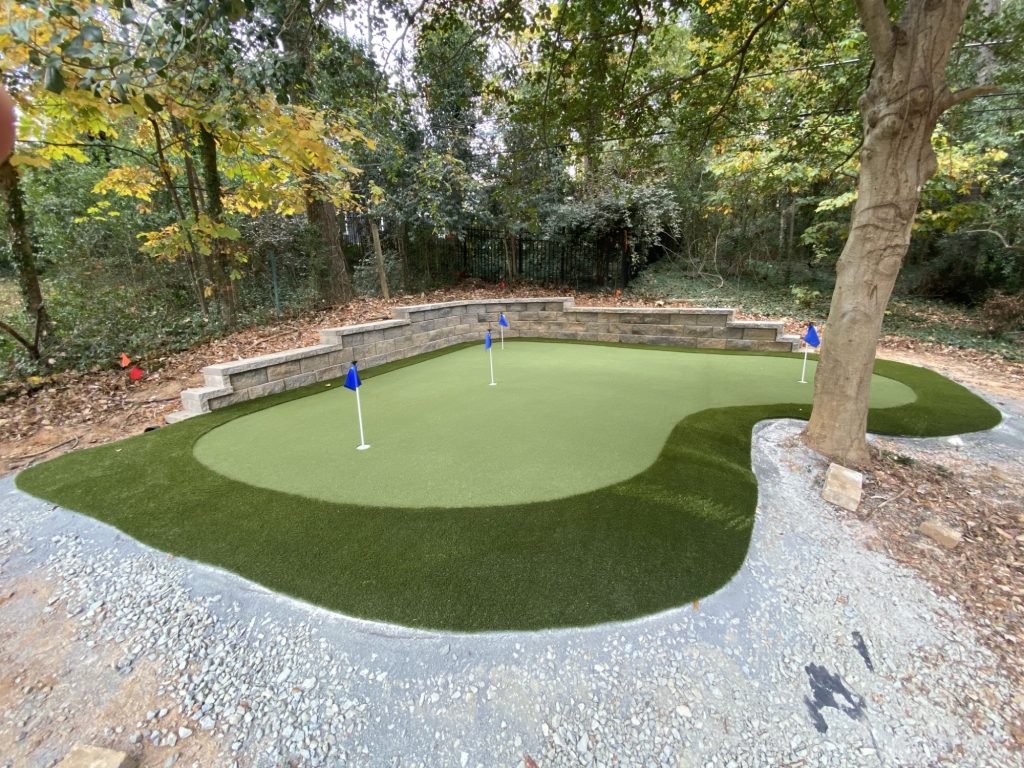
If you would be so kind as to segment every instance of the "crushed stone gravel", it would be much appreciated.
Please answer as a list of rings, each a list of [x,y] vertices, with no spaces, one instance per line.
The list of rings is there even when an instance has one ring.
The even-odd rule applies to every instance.
[[[958,606],[909,569],[861,543],[860,521],[819,500],[826,463],[798,442],[799,421],[764,422],[756,427],[752,461],[759,480],[759,508],[748,560],[729,586],[698,603],[632,622],[568,630],[470,635],[412,630],[350,619],[276,595],[236,576],[147,548],[108,526],[21,494],[8,477],[0,483],[0,766],[49,766],[82,739],[137,755],[145,766],[498,766],[865,766],[1016,766],[1021,764],[1001,706],[1015,694]],[[963,451],[986,451],[987,441],[1018,454],[1024,445],[1015,416],[991,434],[966,437]],[[24,670],[47,668],[26,638],[30,634],[67,635],[46,686]],[[88,722],[69,717],[68,700],[100,685],[104,696],[124,699],[120,708],[98,708]]]

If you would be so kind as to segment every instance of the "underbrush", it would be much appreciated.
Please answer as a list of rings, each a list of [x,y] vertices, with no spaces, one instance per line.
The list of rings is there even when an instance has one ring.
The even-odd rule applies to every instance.
[[[832,292],[831,282],[811,274],[797,275],[799,283],[787,285],[744,277],[728,278],[720,285],[718,280],[687,275],[673,263],[658,263],[645,270],[629,287],[627,295],[644,300],[683,301],[714,307],[731,307],[747,313],[806,323],[826,321]],[[1024,361],[1024,342],[1022,338],[1021,297],[999,294],[977,308],[906,295],[894,295],[886,311],[882,332],[918,340],[997,354],[1010,361]]]

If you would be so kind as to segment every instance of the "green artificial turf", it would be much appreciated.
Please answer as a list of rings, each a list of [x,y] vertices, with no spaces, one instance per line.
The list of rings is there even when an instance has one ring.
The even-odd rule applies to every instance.
[[[657,416],[640,428],[636,450],[645,451],[650,440],[661,440],[639,472],[591,490],[551,500],[531,501],[529,488],[511,505],[479,494],[479,489],[510,487],[500,479],[515,474],[506,437],[493,427],[459,454],[475,475],[466,496],[424,488],[423,498],[437,506],[358,504],[312,498],[230,479],[198,461],[192,451],[216,446],[216,435],[289,409],[307,412],[305,421],[289,426],[287,419],[273,427],[278,453],[285,454],[291,430],[317,425],[317,415],[337,410],[341,419],[323,430],[359,459],[386,460],[389,449],[384,409],[374,411],[375,391],[413,394],[418,368],[439,365],[435,374],[445,381],[445,364],[479,366],[486,355],[481,348],[431,354],[364,372],[363,399],[371,451],[354,452],[350,392],[321,384],[243,404],[110,445],[66,455],[21,473],[16,480],[22,490],[103,520],[154,547],[229,569],[268,587],[347,614],[408,625],[468,631],[580,625],[632,618],[683,604],[721,588],[741,566],[750,540],[757,492],[750,466],[751,427],[762,418],[808,417],[811,384],[798,394],[803,402],[765,403],[769,393],[788,392],[783,376],[775,389],[766,384],[775,365],[799,374],[800,357],[786,354],[742,355],[661,349],[643,350],[617,345],[540,345],[520,342],[495,355],[499,386],[487,387],[485,368],[480,398],[513,398],[515,355],[537,346],[539,355],[604,361],[589,370],[585,397],[597,411],[587,418],[610,423],[580,425],[580,411],[530,416],[534,450],[556,427],[578,433],[576,446],[555,450],[547,472],[594,484],[592,473],[575,465],[618,457],[623,462],[639,461],[622,448],[636,438],[616,420],[619,408],[636,415],[644,403]],[[928,370],[880,360],[875,373],[910,388],[917,398],[909,404],[903,387],[884,382],[878,387],[882,404],[905,403],[871,410],[869,429],[878,432],[925,437],[987,429],[999,423],[999,412],[960,386]],[[693,397],[699,382],[655,395],[644,390],[645,374],[642,366],[717,371],[701,401],[712,406],[691,413],[666,406],[675,397]],[[441,452],[447,439],[461,441],[466,435],[446,435],[440,421],[419,444]],[[416,485],[394,469],[385,482],[402,489]],[[496,405],[491,418],[504,425],[517,421]],[[359,468],[336,474],[359,488]],[[415,409],[394,419],[396,429],[418,417]],[[461,390],[451,392],[465,409],[485,399],[469,401]],[[436,407],[443,387],[420,404]],[[589,444],[595,440],[613,442],[611,452]],[[328,477],[332,470],[318,467],[301,471]],[[739,391],[749,404],[728,405]],[[551,395],[543,386],[530,401]],[[658,378],[651,391],[668,385]],[[735,382],[727,376],[735,362]]]
[[[494,353],[498,386],[488,386],[488,359],[480,344],[378,377],[361,393],[370,451],[353,450],[359,439],[354,393],[335,386],[320,393],[238,418],[205,434],[194,446],[195,458],[218,473],[243,483],[334,502],[389,507],[479,507],[544,501],[580,494],[624,481],[649,467],[657,458],[674,426],[686,416],[706,408],[794,401],[811,402],[812,385],[798,383],[800,366],[788,358],[743,355],[673,354],[658,350],[521,342]],[[872,407],[900,405],[914,401],[913,390],[893,380],[875,376],[871,394]]]

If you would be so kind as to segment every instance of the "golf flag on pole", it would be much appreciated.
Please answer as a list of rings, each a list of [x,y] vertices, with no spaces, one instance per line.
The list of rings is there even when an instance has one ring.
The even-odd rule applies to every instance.
[[[343,386],[356,392],[361,385],[361,381],[358,375],[356,364],[354,362],[350,367],[350,368]]]
[[[351,365],[343,385],[344,387],[354,391],[356,395],[357,410],[360,438],[360,443],[357,447],[357,450],[365,450],[371,447],[365,441],[359,389],[361,386],[361,381],[358,374],[356,362],[354,360]]]
[[[820,338],[813,324],[809,324],[806,332],[802,339],[805,345],[802,371],[799,383],[807,383],[806,378],[807,359],[810,346],[816,349],[820,346]]]
[[[491,330],[488,328],[485,338],[485,349],[487,350],[489,358],[490,376],[490,386],[495,386],[493,363],[493,356],[492,343]]]
[[[501,313],[499,319],[499,327],[501,342],[501,349],[505,348],[504,347],[504,340],[503,335],[504,329],[510,327],[509,323],[504,313]]]

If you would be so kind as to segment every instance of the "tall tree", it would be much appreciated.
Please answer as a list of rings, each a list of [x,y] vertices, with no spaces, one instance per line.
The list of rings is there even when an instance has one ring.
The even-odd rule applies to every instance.
[[[19,288],[25,310],[34,330],[28,334],[22,334],[16,329],[6,323],[0,322],[0,327],[19,342],[34,360],[40,359],[40,344],[47,320],[47,316],[35,260],[35,251],[26,217],[24,196],[20,182],[20,175],[8,157],[0,163],[0,189],[5,203],[6,219],[10,232],[12,250],[18,278]]]
[[[993,89],[989,86],[975,86],[953,92],[947,83],[947,62],[967,12],[969,0],[907,0],[898,19],[893,19],[884,0],[857,0],[857,6],[874,62],[868,87],[858,103],[863,120],[863,147],[860,153],[861,165],[850,233],[837,264],[837,279],[828,320],[827,337],[816,376],[812,414],[805,433],[809,446],[846,465],[863,466],[870,462],[866,436],[870,380],[884,313],[909,244],[922,187],[938,167],[931,139],[940,116],[952,106]]]
[[[315,71],[316,55],[320,47],[331,35],[322,18],[330,8],[330,2],[310,3],[310,0],[287,0],[271,6],[277,13],[278,34],[285,56],[285,65],[282,69],[282,86],[289,100],[297,104],[308,104],[316,100]],[[305,205],[307,220],[315,230],[328,267],[330,300],[346,304],[353,296],[353,286],[343,247],[336,206],[324,192],[313,168],[307,172]]]
[[[427,131],[427,158],[421,165],[422,187],[433,190],[433,222],[439,231],[461,231],[470,219],[469,205],[476,159],[473,144],[479,120],[479,101],[483,87],[486,50],[479,35],[464,18],[455,13],[441,12],[425,20],[419,29],[413,74],[420,92]]]

